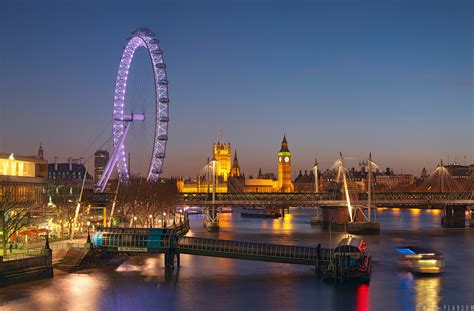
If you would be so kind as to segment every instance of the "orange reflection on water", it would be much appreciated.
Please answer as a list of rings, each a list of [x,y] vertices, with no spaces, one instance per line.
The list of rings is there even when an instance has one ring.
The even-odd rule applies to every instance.
[[[285,231],[292,231],[293,229],[293,225],[292,221],[293,215],[289,214],[285,214],[285,216],[277,219],[273,219],[272,225],[272,229],[274,230]]]
[[[99,284],[98,280],[93,276],[86,274],[73,274],[64,280],[66,284],[63,285],[66,290],[66,296],[68,300],[70,308],[75,310],[86,309],[90,310],[92,306],[97,306],[96,302],[100,293]]]
[[[421,211],[421,209],[415,208],[411,208],[410,207],[409,212],[410,210],[411,220],[414,226],[414,228],[419,228],[420,224],[421,217],[420,219]]]
[[[220,213],[219,218],[219,224],[221,228],[231,228],[233,227],[232,222],[233,213]]]
[[[411,208],[409,209],[411,214],[414,216],[419,216],[419,215],[421,212],[421,210],[417,208]]]
[[[396,216],[399,216],[400,214],[400,210],[401,212],[400,208],[392,208],[392,214]]]

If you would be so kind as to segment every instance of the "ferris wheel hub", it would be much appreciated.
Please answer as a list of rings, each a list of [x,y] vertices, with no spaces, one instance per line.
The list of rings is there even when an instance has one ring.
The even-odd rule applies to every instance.
[[[114,118],[115,121],[126,121],[130,122],[135,121],[144,121],[145,119],[145,115],[143,114],[133,114],[133,113],[129,115],[122,115]]]

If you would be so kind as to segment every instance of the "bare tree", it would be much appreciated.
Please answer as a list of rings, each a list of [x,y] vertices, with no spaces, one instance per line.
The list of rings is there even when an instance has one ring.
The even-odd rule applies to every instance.
[[[1,184],[0,191],[0,218],[3,234],[2,245],[3,243],[3,254],[7,254],[7,245],[13,235],[21,228],[30,224],[31,218],[31,213],[30,209],[31,205],[28,198],[19,194],[15,186],[9,183]]]
[[[64,224],[68,222],[68,235],[70,235],[72,231],[74,216],[75,218],[75,211],[80,192],[80,184],[71,180],[66,179],[51,183],[49,186],[49,194],[51,198],[53,204],[53,210],[57,219],[58,219],[61,227],[61,237],[63,237],[64,228]]]
[[[148,182],[143,179],[131,179],[128,183],[123,186],[119,192],[117,202],[117,212],[116,217],[120,219],[122,222],[126,222],[130,225],[135,222],[134,218],[136,217],[136,223],[142,227],[150,225],[150,221],[158,218],[165,213],[168,215],[174,215],[176,210],[177,200],[177,193],[176,182],[172,180],[168,181],[161,180],[158,182]],[[152,216],[150,220],[150,215]]]

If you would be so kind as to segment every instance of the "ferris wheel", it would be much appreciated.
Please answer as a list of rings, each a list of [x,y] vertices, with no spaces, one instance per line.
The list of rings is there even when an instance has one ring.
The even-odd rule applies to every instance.
[[[114,95],[112,120],[113,134],[113,151],[111,156],[97,185],[98,191],[103,192],[108,181],[113,171],[116,166],[118,178],[121,182],[125,182],[130,178],[125,150],[126,138],[132,124],[138,122],[148,119],[154,120],[154,130],[153,147],[151,152],[148,169],[146,176],[148,181],[157,181],[162,173],[163,165],[166,153],[166,146],[168,138],[169,109],[168,82],[165,62],[164,64],[163,52],[160,48],[158,39],[156,39],[155,35],[149,28],[137,28],[128,39],[122,53],[116,78]],[[143,113],[125,113],[126,107],[127,81],[132,63],[135,53],[141,46],[147,50],[151,62],[154,84],[154,111],[146,115]]]

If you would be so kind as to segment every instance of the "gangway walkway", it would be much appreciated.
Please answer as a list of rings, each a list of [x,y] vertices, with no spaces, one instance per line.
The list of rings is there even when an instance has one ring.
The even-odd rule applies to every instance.
[[[327,267],[331,257],[331,250],[319,247],[297,246],[215,239],[183,236],[187,231],[185,226],[173,228],[98,228],[92,239],[93,246],[98,248],[105,252],[117,252],[134,254],[145,253],[160,253],[165,254],[165,265],[169,268],[174,268],[175,260],[179,261],[180,254],[240,259],[294,264],[309,265],[321,268]]]
[[[214,239],[191,237],[179,237],[175,247],[175,251],[180,254],[186,254],[206,256],[263,261],[318,266],[327,266],[330,258],[330,250],[321,248],[313,247],[297,246],[274,244],[261,243]]]

